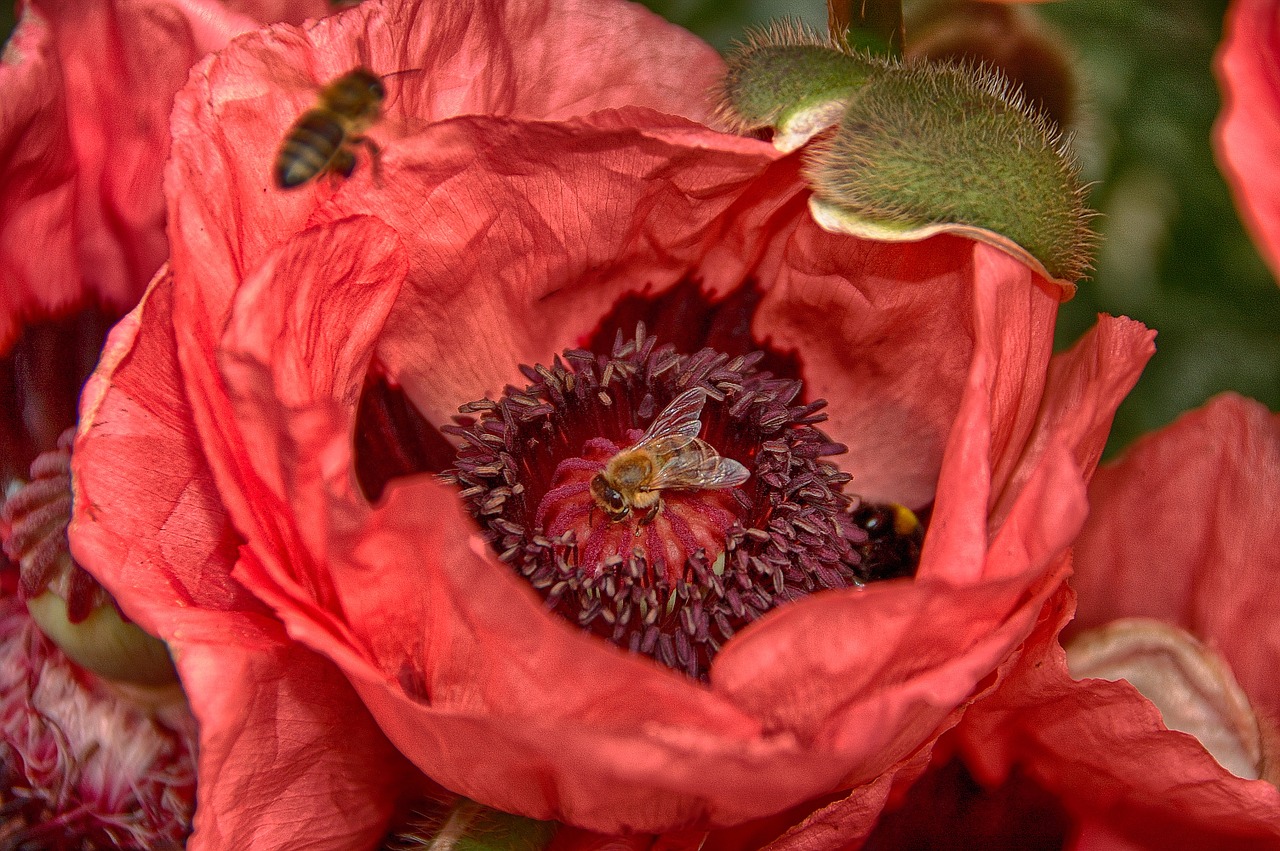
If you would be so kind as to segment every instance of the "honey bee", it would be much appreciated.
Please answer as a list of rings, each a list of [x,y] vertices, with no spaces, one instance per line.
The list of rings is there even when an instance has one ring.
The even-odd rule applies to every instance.
[[[700,416],[707,394],[696,388],[681,393],[661,412],[638,442],[614,455],[590,481],[590,491],[596,503],[615,523],[635,511],[642,525],[652,522],[662,506],[661,493],[665,489],[686,490],[730,488],[746,481],[750,473],[740,462],[719,456],[713,447],[698,437],[702,427]]]
[[[376,173],[380,148],[363,133],[379,119],[386,93],[381,79],[365,68],[355,68],[332,81],[320,92],[317,106],[304,113],[291,127],[279,148],[274,167],[276,184],[283,189],[295,188],[322,174],[334,174],[349,177],[357,163],[353,146],[360,143],[368,149]]]

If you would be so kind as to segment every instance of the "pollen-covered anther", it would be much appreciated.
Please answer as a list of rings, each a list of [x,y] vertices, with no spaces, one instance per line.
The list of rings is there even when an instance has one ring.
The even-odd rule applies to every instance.
[[[859,551],[869,536],[852,515],[854,501],[841,490],[850,477],[825,458],[845,451],[813,426],[825,419],[823,400],[800,404],[801,383],[757,370],[762,352],[731,356],[708,348],[685,356],[647,336],[642,324],[630,340],[619,334],[609,355],[571,349],[548,366],[521,367],[530,384],[522,390],[509,386],[501,398],[464,404],[458,426],[445,429],[462,440],[454,468],[445,477],[459,486],[464,502],[485,530],[496,553],[543,595],[549,608],[581,627],[697,678],[705,678],[716,652],[734,633],[776,606],[816,591],[859,586],[869,579]]]
[[[30,601],[49,590],[65,601],[71,622],[80,622],[95,608],[109,602],[110,598],[97,582],[71,559],[67,534],[72,505],[70,471],[71,447],[75,429],[67,429],[60,437],[56,449],[37,456],[30,469],[30,481],[15,488],[0,508],[5,530],[3,548],[6,555],[20,566],[19,592],[23,598]]]

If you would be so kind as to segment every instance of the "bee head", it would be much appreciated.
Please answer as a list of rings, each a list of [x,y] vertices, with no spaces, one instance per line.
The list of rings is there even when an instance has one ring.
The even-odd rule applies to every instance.
[[[611,485],[603,474],[598,473],[592,479],[590,485],[590,491],[596,502],[614,522],[620,520],[630,512],[630,505],[621,492]]]

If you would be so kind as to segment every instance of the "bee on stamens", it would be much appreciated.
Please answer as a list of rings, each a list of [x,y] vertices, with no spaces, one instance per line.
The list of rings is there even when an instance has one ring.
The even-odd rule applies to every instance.
[[[740,485],[749,478],[750,472],[738,461],[720,456],[712,446],[698,437],[702,427],[700,416],[707,395],[701,390],[694,388],[681,393],[660,413],[638,442],[614,455],[590,481],[590,491],[597,505],[614,521],[620,521],[634,512],[642,525],[652,522],[662,508],[662,490],[724,489]]]
[[[380,78],[364,68],[356,68],[335,79],[320,92],[317,105],[298,118],[286,135],[279,149],[274,167],[276,185],[283,189],[296,188],[323,174],[350,176],[356,164],[355,145],[362,145],[368,150],[376,177],[381,150],[373,140],[363,134],[379,119],[386,92]]]

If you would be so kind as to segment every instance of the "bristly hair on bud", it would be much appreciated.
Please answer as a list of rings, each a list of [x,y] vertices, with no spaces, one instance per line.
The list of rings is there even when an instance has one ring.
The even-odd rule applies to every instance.
[[[385,840],[381,851],[543,851],[551,842],[559,826],[556,822],[536,820],[506,813],[477,803],[465,798],[460,798],[447,807],[435,802],[428,802],[416,811]]]
[[[852,50],[841,40],[818,34],[795,20],[774,21],[765,28],[748,30],[743,41],[736,43],[726,58],[728,69],[721,86],[711,94],[717,105],[717,122],[732,133],[749,133],[772,127],[774,146],[786,153],[797,149],[815,135],[837,123],[853,95],[881,62],[864,53]]]
[[[835,134],[818,146],[806,170],[815,195],[810,204],[815,218],[826,230],[883,240],[915,241],[943,232],[957,233],[1001,248],[1069,287],[1087,271],[1095,238],[1088,224],[1093,215],[1086,207],[1078,166],[1059,131],[996,71],[969,64],[914,62],[892,64],[872,76],[851,100]]]

